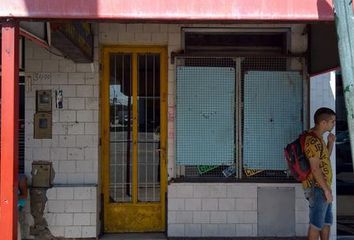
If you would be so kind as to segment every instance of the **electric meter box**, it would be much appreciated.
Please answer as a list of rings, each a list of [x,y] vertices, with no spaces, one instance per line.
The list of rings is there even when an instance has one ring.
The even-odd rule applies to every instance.
[[[51,139],[52,137],[52,114],[50,113],[39,112],[34,114],[34,138],[37,139]]]
[[[52,91],[50,90],[37,90],[36,93],[36,111],[39,112],[51,112],[52,110]]]
[[[34,161],[32,164],[32,173],[31,171],[32,177],[32,187],[35,188],[48,188],[52,187],[52,182],[54,177],[54,173],[52,168],[52,164],[51,162],[41,161]]]

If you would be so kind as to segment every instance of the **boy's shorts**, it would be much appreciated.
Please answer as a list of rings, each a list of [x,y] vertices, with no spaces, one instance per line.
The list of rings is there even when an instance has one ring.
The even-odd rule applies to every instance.
[[[333,221],[332,207],[332,203],[328,203],[326,202],[326,198],[324,192],[321,188],[315,187],[304,190],[306,191],[305,192],[305,196],[309,203],[309,214],[310,224],[318,230],[322,230],[322,228],[326,225],[332,225]]]

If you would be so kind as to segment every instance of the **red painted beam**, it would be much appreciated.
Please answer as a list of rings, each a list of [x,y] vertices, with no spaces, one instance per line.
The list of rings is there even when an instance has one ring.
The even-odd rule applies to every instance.
[[[84,19],[99,20],[158,20],[181,21],[201,21],[205,20],[212,21],[295,21],[334,21],[332,5],[332,0],[54,0],[0,0],[0,17],[14,17],[38,19]]]
[[[0,207],[1,211],[0,220],[0,231],[2,240],[10,240],[17,239],[17,202],[18,180],[18,119],[19,103],[18,105],[19,95],[18,85],[19,77],[19,69],[18,65],[19,59],[19,30],[18,23],[13,21],[2,22],[1,30],[2,36],[2,52],[2,63],[1,86],[1,137],[0,192]]]

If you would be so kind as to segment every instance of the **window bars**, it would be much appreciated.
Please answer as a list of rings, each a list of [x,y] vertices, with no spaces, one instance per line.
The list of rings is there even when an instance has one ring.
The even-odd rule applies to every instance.
[[[303,59],[298,57],[281,57],[254,56],[250,57],[176,57],[176,164],[180,177],[195,179],[205,178],[228,179],[232,178],[243,179],[262,178],[278,180],[288,178],[287,167],[283,155],[283,149],[286,144],[297,137],[303,128],[303,80],[302,65]]]

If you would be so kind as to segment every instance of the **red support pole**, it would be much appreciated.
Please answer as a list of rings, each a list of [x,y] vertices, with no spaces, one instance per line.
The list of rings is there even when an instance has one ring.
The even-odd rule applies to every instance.
[[[18,87],[19,77],[19,31],[18,22],[12,20],[1,23],[2,41],[2,52],[1,94],[1,141],[0,198],[1,201],[0,206],[1,213],[0,218],[0,232],[2,240],[12,240],[17,239],[17,221],[18,217],[17,210],[18,172],[18,133],[19,91]]]

